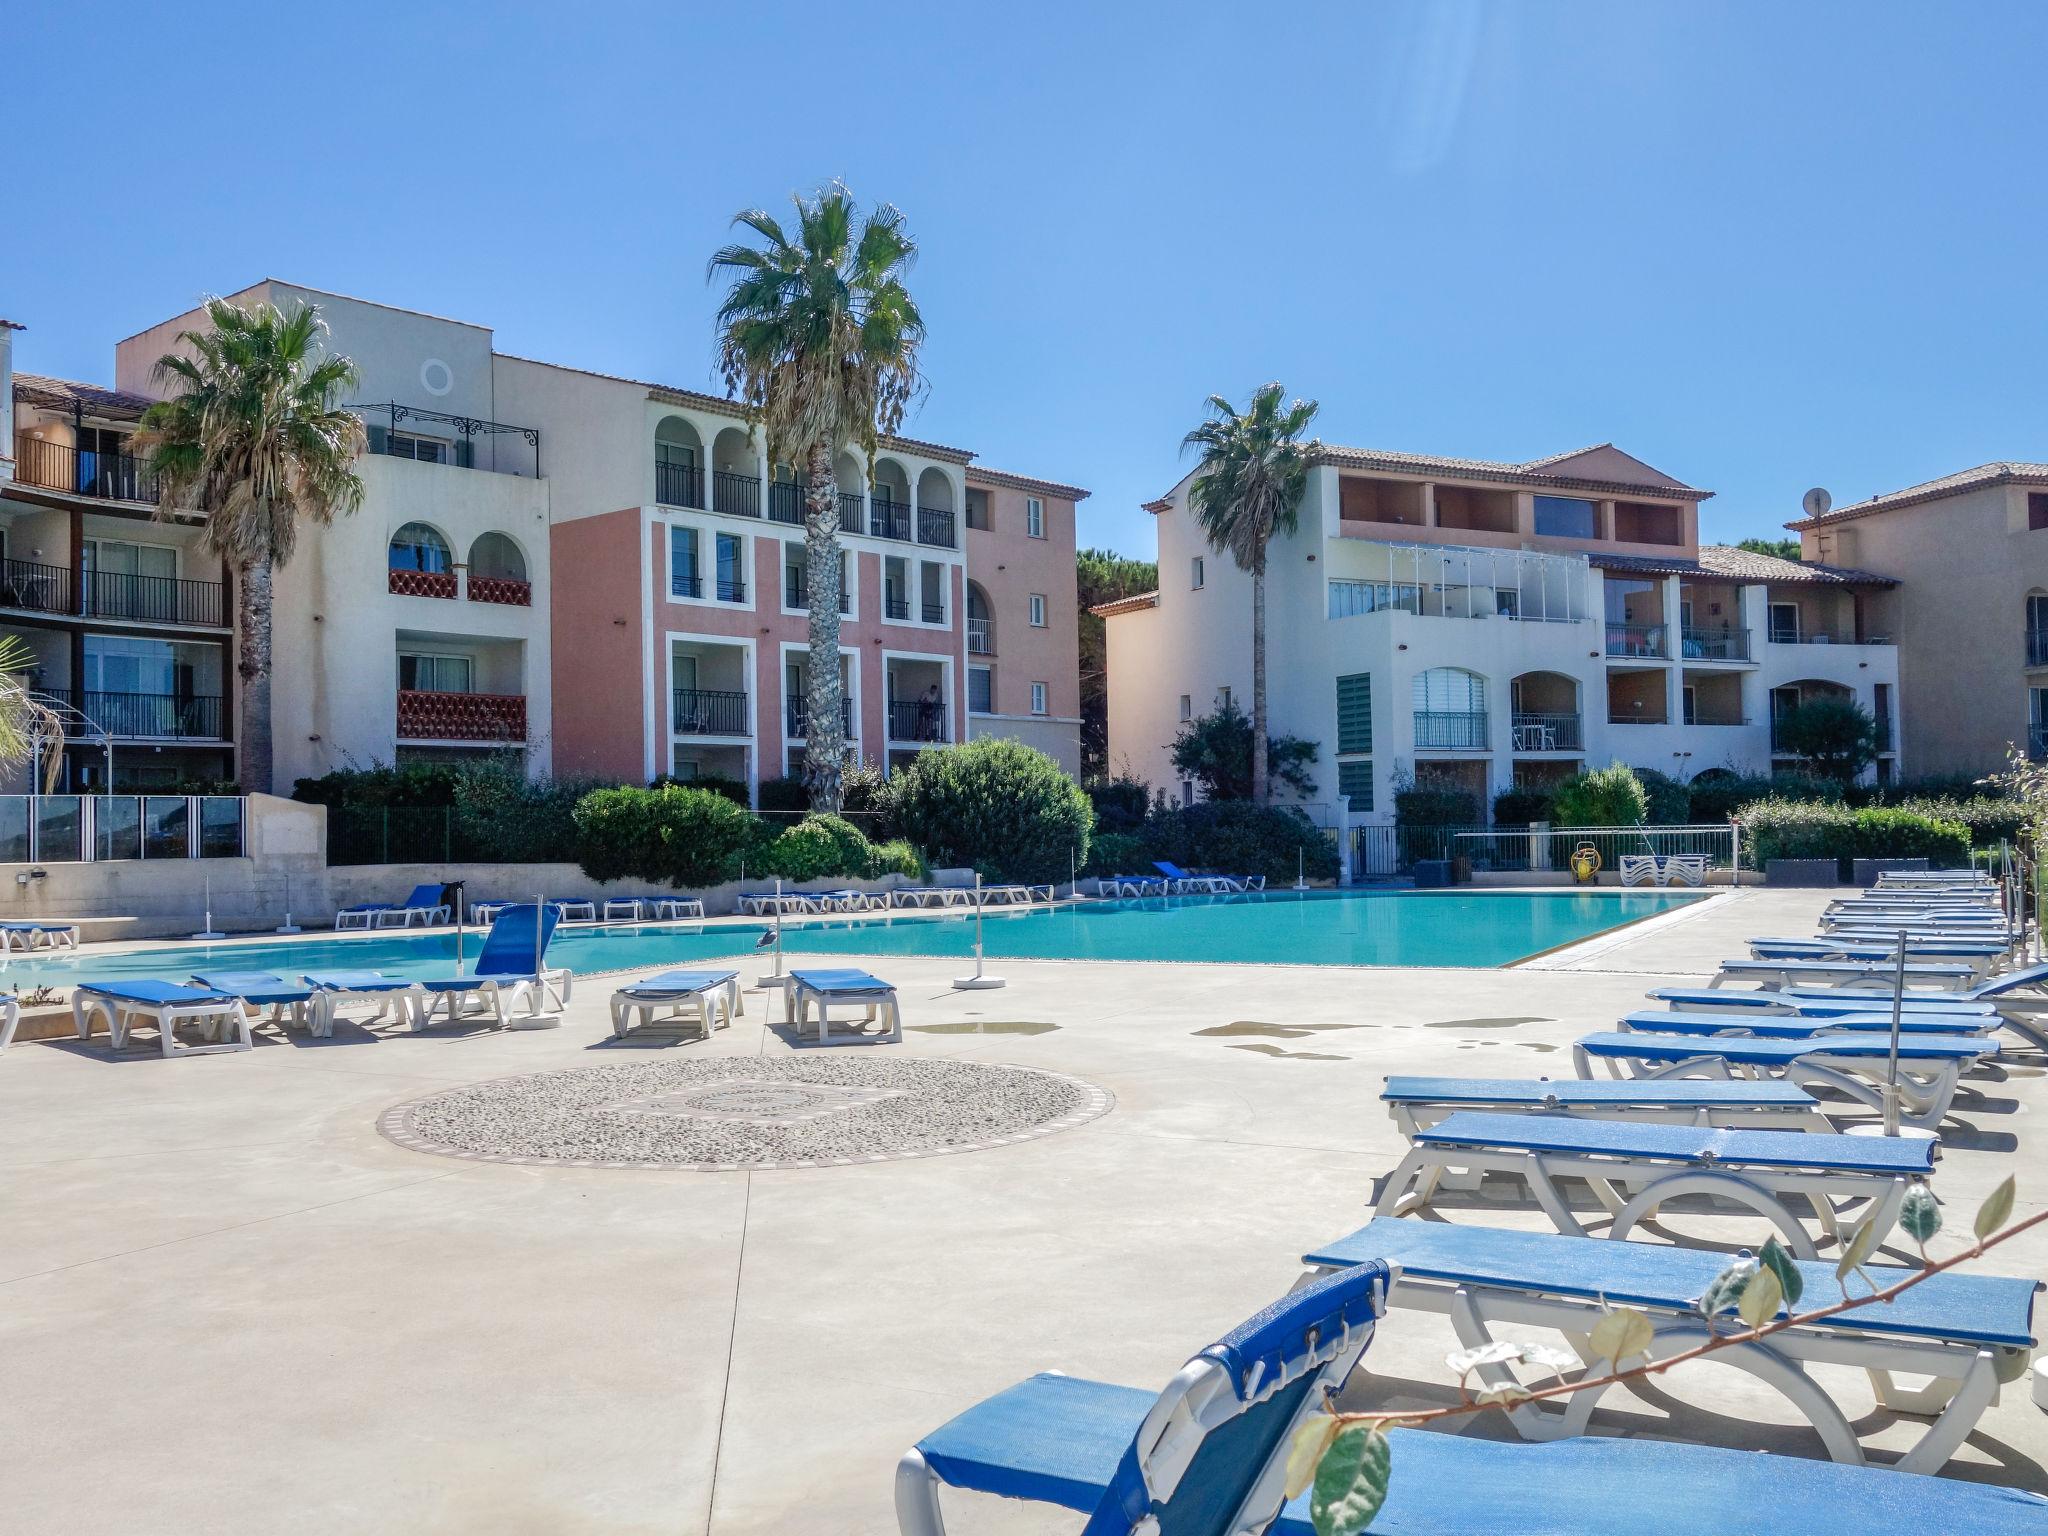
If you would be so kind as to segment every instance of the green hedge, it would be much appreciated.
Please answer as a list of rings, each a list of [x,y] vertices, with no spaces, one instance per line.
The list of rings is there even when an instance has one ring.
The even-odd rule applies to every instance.
[[[743,857],[763,844],[764,822],[719,793],[666,784],[657,790],[622,787],[595,791],[582,797],[573,812],[579,835],[579,862],[585,873],[595,880],[636,879],[664,882],[679,888],[712,885],[738,878]]]
[[[1855,858],[1925,858],[1934,869],[1967,866],[1971,845],[1969,828],[1960,822],[1937,819],[1899,808],[1850,809],[1843,805],[1767,800],[1744,808],[1740,813],[1752,858],[1760,866],[1774,859],[1834,859],[1843,865]]]
[[[1492,808],[1494,824],[1498,827],[1526,826],[1532,822],[1553,820],[1554,784],[1517,784],[1495,796]]]
[[[1150,873],[1154,860],[1167,860],[1189,868],[1264,875],[1269,882],[1292,881],[1300,869],[1311,879],[1335,879],[1339,861],[1334,844],[1299,812],[1282,806],[1261,807],[1246,801],[1212,801],[1188,807],[1157,806],[1136,832],[1100,834],[1084,873],[1101,876]]]
[[[1648,819],[1649,801],[1642,782],[1630,767],[1617,761],[1604,768],[1578,773],[1558,783],[1554,796],[1554,822],[1563,827],[1624,827],[1642,824]]]
[[[1394,807],[1397,824],[1420,826],[1473,826],[1480,820],[1480,802],[1477,796],[1465,790],[1441,784],[1425,783],[1397,789],[1394,796]]]
[[[295,782],[293,799],[329,807],[329,863],[419,862],[529,863],[574,860],[580,840],[574,818],[575,805],[594,787],[587,782],[528,778],[518,761],[488,760],[473,764],[424,763],[339,771]]]
[[[973,867],[995,880],[1036,883],[1065,881],[1071,867],[1087,863],[1094,814],[1087,796],[1050,756],[1017,742],[999,738],[981,738],[957,745],[925,749],[898,773],[893,795],[893,820],[903,836],[921,848],[930,864],[942,867]]]

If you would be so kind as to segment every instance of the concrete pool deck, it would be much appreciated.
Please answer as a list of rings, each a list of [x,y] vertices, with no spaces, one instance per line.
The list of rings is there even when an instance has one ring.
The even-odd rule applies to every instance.
[[[1042,1067],[1099,1085],[1115,1102],[1099,1119],[1009,1147],[863,1166],[726,1173],[509,1166],[422,1155],[386,1140],[376,1122],[392,1105],[471,1082],[640,1056],[790,1056],[776,998],[750,993],[746,1017],[708,1043],[613,1044],[601,979],[580,988],[559,1031],[294,1038],[238,1055],[171,1062],[46,1042],[0,1054],[0,1528],[25,1532],[849,1533],[892,1533],[891,1470],[908,1443],[983,1396],[1043,1368],[1156,1387],[1195,1349],[1290,1286],[1303,1250],[1353,1229],[1404,1146],[1376,1099],[1388,1072],[1570,1076],[1569,1040],[1640,1005],[1646,986],[1700,974],[1752,935],[1811,932],[1826,893],[1747,890],[1523,968],[1486,971],[1003,961],[1004,991],[952,992],[958,960],[887,957],[872,966],[901,986],[906,1042],[883,1053]],[[1968,1080],[1934,1186],[1958,1232],[2024,1146],[2017,1213],[2048,1201],[2035,1116],[2048,1106],[2044,1069],[2029,1062]],[[1608,1394],[1596,1427],[1819,1454],[1781,1400],[1704,1363],[1638,1395]],[[1366,1358],[1371,1400],[1396,1407],[1448,1401],[1448,1324],[1406,1312],[1385,1323]],[[1948,1473],[2048,1491],[2048,1422],[2019,1385],[1987,1413]],[[1875,1410],[1859,1373],[1828,1376],[1879,1455],[1908,1444],[1919,1425]],[[1072,1532],[1076,1517],[957,1499],[958,1531]],[[1995,1253],[1982,1269],[2036,1277],[2048,1270],[2048,1237],[2038,1228]],[[1532,1204],[1504,1204],[1450,1216],[1547,1231]],[[1685,1217],[1687,1230],[1733,1233],[1733,1218]]]

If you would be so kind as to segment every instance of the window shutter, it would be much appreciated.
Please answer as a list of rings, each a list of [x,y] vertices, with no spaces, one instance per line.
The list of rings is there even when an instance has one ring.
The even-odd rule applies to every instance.
[[[474,450],[474,441],[467,438],[459,438],[454,445],[454,462],[458,467],[473,468]]]
[[[1349,797],[1351,813],[1369,813],[1373,811],[1374,786],[1371,760],[1367,759],[1339,763],[1338,768],[1338,793]]]
[[[367,450],[370,454],[381,455],[388,452],[388,427],[376,424],[367,424]]]
[[[1369,753],[1372,749],[1370,674],[1339,676],[1336,680],[1337,710],[1337,753]]]

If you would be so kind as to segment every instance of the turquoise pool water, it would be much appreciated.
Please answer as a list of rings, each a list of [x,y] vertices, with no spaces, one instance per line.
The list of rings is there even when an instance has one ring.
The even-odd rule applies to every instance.
[[[1050,909],[987,914],[983,927],[988,958],[1480,967],[1497,967],[1698,900],[1698,896],[1658,891],[1525,893],[1281,891],[1246,897],[1186,897],[1087,903]],[[82,980],[146,976],[179,977],[204,969],[266,970],[293,976],[309,970],[374,968],[401,975],[448,975],[457,969],[454,933],[411,933],[185,944],[127,953],[18,957],[0,967],[0,984],[66,986]],[[764,927],[680,925],[570,927],[559,930],[548,958],[579,974],[656,969],[749,954]],[[970,957],[975,928],[971,918],[907,913],[784,922],[786,955],[898,955]],[[473,932],[463,938],[464,957],[473,960],[481,939]]]

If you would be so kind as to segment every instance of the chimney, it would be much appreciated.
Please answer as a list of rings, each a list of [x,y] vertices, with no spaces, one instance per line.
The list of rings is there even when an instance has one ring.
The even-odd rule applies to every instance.
[[[14,478],[15,429],[14,422],[12,347],[14,332],[25,328],[14,322],[0,318],[0,483]]]

